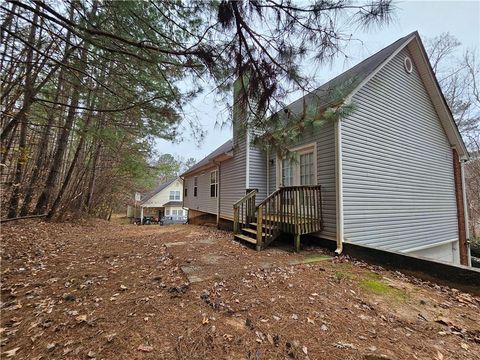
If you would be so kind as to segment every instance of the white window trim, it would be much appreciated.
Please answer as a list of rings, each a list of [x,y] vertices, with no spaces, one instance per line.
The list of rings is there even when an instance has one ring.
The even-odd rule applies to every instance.
[[[318,181],[317,164],[317,145],[316,141],[311,143],[305,144],[294,147],[288,148],[289,152],[294,152],[298,155],[310,152],[313,148],[313,158],[314,184],[312,185],[317,185]],[[279,188],[281,183],[282,177],[282,162],[283,158],[277,155],[276,162],[276,185],[277,189]],[[295,167],[294,176],[294,186],[300,184],[300,173],[299,168],[300,166],[299,159],[292,165]]]
[[[218,196],[218,170],[212,170],[214,171],[210,171],[210,188],[209,186],[210,196],[212,198],[217,198]],[[211,186],[214,185],[215,185],[215,196],[211,196]],[[215,173],[215,181],[213,184],[212,181],[212,173]]]
[[[408,56],[407,55],[404,59],[404,67],[406,72],[410,74],[411,73],[413,72],[413,63],[410,57]]]
[[[181,201],[181,192],[178,190],[170,190],[169,195],[169,201]],[[172,196],[172,192],[173,194],[173,199]],[[178,194],[178,199],[177,196],[177,192]]]

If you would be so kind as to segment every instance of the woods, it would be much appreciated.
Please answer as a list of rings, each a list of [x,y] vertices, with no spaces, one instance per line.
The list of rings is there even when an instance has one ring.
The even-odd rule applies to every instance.
[[[255,100],[258,117],[253,118],[257,127],[262,128],[264,115],[280,104],[289,91],[301,88],[307,89],[311,84],[298,67],[298,62],[314,50],[318,62],[328,61],[344,48],[352,38],[349,34],[342,32],[335,19],[342,16],[363,25],[387,22],[392,9],[390,2],[384,0],[354,5],[339,1],[296,5],[290,1],[264,1],[179,2],[175,1],[115,2],[92,0],[46,1],[42,0],[20,1],[11,0],[1,4],[1,56],[0,63],[2,83],[1,100],[1,156],[2,216],[10,218],[35,214],[52,218],[67,212],[105,217],[129,196],[132,188],[141,188],[153,182],[154,167],[150,162],[154,139],[171,140],[192,133],[201,134],[196,118],[184,113],[185,105],[202,90],[206,82],[213,84],[217,93],[227,95],[235,77],[248,74],[253,81],[244,85],[249,97]],[[266,20],[272,23],[271,27],[262,26]]]

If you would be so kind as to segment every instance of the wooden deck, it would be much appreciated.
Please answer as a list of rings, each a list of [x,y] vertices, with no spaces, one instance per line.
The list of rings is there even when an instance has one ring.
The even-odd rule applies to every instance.
[[[235,237],[243,241],[245,237],[255,240],[257,250],[260,250],[276,239],[282,233],[289,233],[295,235],[295,249],[299,251],[300,245],[300,235],[321,231],[322,225],[321,198],[321,186],[293,186],[291,187],[283,187],[271,194],[257,206],[255,205],[257,192],[253,191],[246,195],[236,203],[234,205],[234,229]]]

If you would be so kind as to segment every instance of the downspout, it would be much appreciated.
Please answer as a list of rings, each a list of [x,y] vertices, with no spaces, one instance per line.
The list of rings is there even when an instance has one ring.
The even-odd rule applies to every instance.
[[[343,178],[342,155],[342,143],[341,122],[340,118],[335,121],[335,152],[336,192],[336,232],[337,248],[335,251],[336,254],[341,254],[343,250],[344,233],[343,200]]]
[[[185,201],[185,178],[181,176],[178,177],[182,180],[182,209],[185,211],[187,211],[187,224],[188,222],[188,211],[185,207],[184,205]]]
[[[213,160],[213,162],[217,167],[217,228],[219,228],[220,220],[220,164]]]
[[[469,223],[468,211],[467,202],[466,191],[465,182],[464,169],[465,161],[463,161],[462,160],[460,170],[461,168],[462,197],[463,199],[464,215],[465,229],[467,244],[467,252],[468,266],[472,267],[471,260],[470,244]]]
[[[267,197],[270,193],[269,185],[270,177],[270,153],[268,148],[267,150],[267,161],[266,172],[267,170],[266,179],[267,182],[266,187],[266,195]]]
[[[248,189],[250,188],[250,181],[249,176],[250,178],[250,137],[249,132],[247,127],[246,132],[246,177],[245,188]]]

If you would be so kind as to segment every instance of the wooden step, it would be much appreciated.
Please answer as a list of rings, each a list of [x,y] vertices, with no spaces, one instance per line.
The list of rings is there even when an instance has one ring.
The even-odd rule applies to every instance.
[[[242,231],[246,232],[255,238],[256,238],[257,234],[257,231],[255,227],[255,229],[249,228],[242,228]],[[263,231],[262,233],[262,236],[264,239],[266,234]]]
[[[256,227],[255,229],[251,228],[242,228],[242,231],[246,232],[253,235],[255,238],[257,234],[257,232]]]
[[[250,237],[242,234],[236,234],[233,236],[237,239],[248,242],[254,244],[258,243],[257,242],[256,239]]]

